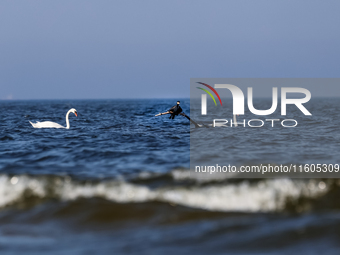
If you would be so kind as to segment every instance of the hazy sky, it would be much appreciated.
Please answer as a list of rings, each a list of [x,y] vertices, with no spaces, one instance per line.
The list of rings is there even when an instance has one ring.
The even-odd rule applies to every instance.
[[[189,97],[190,78],[203,77],[339,77],[340,63],[340,1],[285,0],[279,1],[242,0],[178,1],[108,1],[96,0],[50,1],[46,0],[23,1],[1,0],[0,5],[0,99],[8,98],[21,99],[82,98],[134,98],[167,97],[178,98]],[[340,95],[340,90],[333,93]]]

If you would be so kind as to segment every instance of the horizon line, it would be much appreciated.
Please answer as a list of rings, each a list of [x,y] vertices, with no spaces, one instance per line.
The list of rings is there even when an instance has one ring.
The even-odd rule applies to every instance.
[[[6,98],[0,99],[0,101],[29,101],[40,100],[44,101],[49,100],[141,100],[160,99],[200,99],[200,97],[196,97],[192,98],[188,97],[169,97],[165,98],[161,97],[154,97],[150,98],[146,97],[140,98],[135,97],[137,98],[39,98],[19,99],[14,99],[16,98],[8,99]],[[340,94],[339,96],[314,96],[311,98],[340,98]],[[273,97],[267,96],[265,97],[255,97],[253,98],[264,99],[270,99]],[[224,98],[233,98],[232,96],[228,97],[221,97]],[[281,98],[280,96],[277,98]],[[298,98],[300,97],[295,97]]]

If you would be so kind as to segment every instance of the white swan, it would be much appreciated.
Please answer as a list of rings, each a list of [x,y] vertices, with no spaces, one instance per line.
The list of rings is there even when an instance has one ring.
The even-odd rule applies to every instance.
[[[65,127],[57,123],[49,121],[41,122],[39,122],[33,123],[29,121],[34,128],[64,128],[68,129],[70,128],[69,119],[69,115],[71,112],[75,114],[77,118],[77,115],[78,117],[77,110],[73,108],[69,110],[66,115],[66,122],[67,126]]]

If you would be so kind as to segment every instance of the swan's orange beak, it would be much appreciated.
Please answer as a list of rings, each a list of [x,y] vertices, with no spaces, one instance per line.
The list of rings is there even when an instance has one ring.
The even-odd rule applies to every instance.
[[[77,112],[73,113],[76,115],[77,118],[78,116]]]

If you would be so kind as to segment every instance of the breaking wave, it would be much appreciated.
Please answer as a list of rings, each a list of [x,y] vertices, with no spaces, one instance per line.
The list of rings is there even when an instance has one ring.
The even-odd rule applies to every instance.
[[[188,180],[187,171],[176,170],[167,175],[156,176],[144,173],[138,179],[130,180],[86,180],[88,181],[73,179],[68,176],[55,176],[0,175],[0,208],[20,204],[33,197],[41,201],[52,199],[63,201],[73,201],[79,199],[100,198],[117,203],[135,203],[158,202],[168,203],[193,208],[221,212],[243,212],[247,213],[274,212],[286,210],[288,206],[302,199],[310,199],[314,200],[324,196],[331,190],[334,185],[338,186],[334,180],[293,179],[240,180],[236,182],[211,182],[201,183],[194,179],[189,183],[183,183],[183,180]],[[163,185],[156,185],[161,180]]]

